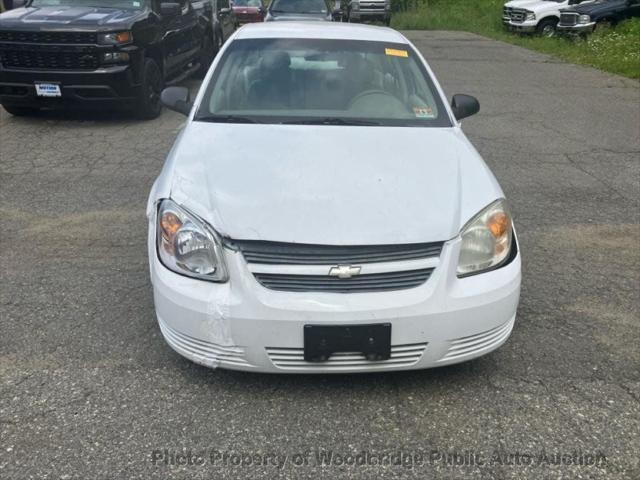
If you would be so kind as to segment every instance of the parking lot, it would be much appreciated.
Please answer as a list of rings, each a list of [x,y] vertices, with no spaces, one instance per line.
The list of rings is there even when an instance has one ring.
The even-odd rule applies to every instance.
[[[517,322],[511,338],[500,350],[472,362],[436,370],[353,376],[273,376],[204,369],[181,358],[164,343],[156,323],[147,267],[145,201],[184,118],[166,110],[159,119],[143,123],[123,115],[46,113],[34,118],[19,118],[0,112],[0,479],[63,479],[374,478],[640,478],[640,325],[640,83],[561,62],[527,50],[464,33],[407,32],[434,69],[448,95],[466,93],[479,97],[482,113],[464,122],[465,131],[493,170],[511,203],[523,256],[523,286]],[[334,453],[333,463],[319,464],[316,452]],[[580,465],[592,456],[598,465]],[[375,462],[387,454],[391,462]]]

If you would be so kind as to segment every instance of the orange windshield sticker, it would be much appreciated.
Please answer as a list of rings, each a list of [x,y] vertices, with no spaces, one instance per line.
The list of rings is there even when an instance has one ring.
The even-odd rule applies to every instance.
[[[409,53],[405,50],[401,50],[388,48],[385,48],[385,54],[389,56],[394,56],[407,58]]]

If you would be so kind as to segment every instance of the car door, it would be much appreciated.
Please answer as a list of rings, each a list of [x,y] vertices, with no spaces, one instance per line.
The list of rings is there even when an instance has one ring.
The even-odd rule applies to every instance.
[[[179,3],[179,11],[171,13],[171,15],[163,14],[163,21],[165,25],[164,47],[165,51],[165,65],[168,75],[171,76],[181,71],[199,52],[202,43],[198,31],[197,18],[189,0],[180,0],[172,3]],[[163,8],[162,12],[168,11]]]
[[[636,17],[640,17],[640,0],[628,0],[627,4],[628,6],[627,10],[626,15],[627,18]]]
[[[235,18],[229,0],[218,0],[216,1],[218,19],[220,23],[223,36],[223,41],[226,41],[235,29]]]

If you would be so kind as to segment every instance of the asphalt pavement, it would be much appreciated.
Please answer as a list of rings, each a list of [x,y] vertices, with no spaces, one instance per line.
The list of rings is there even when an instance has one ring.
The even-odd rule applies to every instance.
[[[210,370],[182,359],[165,344],[156,325],[147,267],[145,201],[184,117],[167,111],[157,120],[142,123],[125,115],[50,113],[23,119],[0,113],[0,479],[26,479],[417,478],[565,478],[640,479],[640,83],[567,63],[523,49],[464,33],[407,32],[434,68],[448,96],[463,92],[479,97],[482,113],[464,122],[464,129],[496,175],[511,202],[523,256],[523,286],[518,318],[511,339],[495,353],[462,365],[417,372],[340,376],[277,376]]]

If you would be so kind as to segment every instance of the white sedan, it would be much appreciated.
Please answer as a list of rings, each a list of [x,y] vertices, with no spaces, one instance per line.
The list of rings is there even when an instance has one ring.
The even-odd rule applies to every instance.
[[[189,117],[151,191],[147,211],[149,223],[148,249],[157,318],[166,342],[178,353],[204,366],[263,372],[364,372],[430,368],[469,360],[492,351],[506,341],[514,325],[521,283],[521,262],[509,207],[495,178],[461,130],[459,120],[480,110],[476,98],[456,94],[450,106],[424,58],[404,36],[391,29],[357,25],[274,22],[244,26],[227,42],[210,69],[194,102],[185,88],[171,87],[162,92],[164,105]]]

